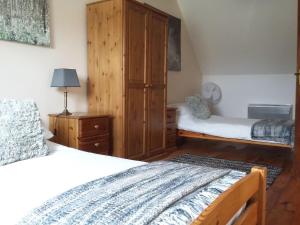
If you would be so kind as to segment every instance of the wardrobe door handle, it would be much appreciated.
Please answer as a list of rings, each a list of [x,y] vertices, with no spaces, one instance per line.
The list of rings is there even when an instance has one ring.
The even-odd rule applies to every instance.
[[[147,84],[146,83],[145,88],[152,88],[154,86],[151,84]]]
[[[94,127],[95,129],[99,129],[99,125],[95,125]]]
[[[95,147],[99,147],[100,145],[100,143],[95,143],[94,145]]]

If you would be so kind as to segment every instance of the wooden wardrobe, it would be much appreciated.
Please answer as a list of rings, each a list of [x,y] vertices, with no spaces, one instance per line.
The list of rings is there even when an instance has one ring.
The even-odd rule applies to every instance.
[[[165,152],[166,108],[167,90],[166,92],[167,75],[168,15],[148,5],[132,0],[105,0],[100,2],[92,3],[87,6],[88,26],[88,93],[89,111],[112,115],[113,119],[113,155],[133,159],[144,159]]]

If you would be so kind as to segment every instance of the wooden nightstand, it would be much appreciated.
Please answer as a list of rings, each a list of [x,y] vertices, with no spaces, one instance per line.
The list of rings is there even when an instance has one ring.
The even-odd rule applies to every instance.
[[[74,113],[73,115],[67,116],[55,114],[49,114],[49,128],[51,132],[55,135],[52,141],[70,147],[90,152],[101,154],[111,155],[112,144],[111,135],[111,116],[105,116],[101,115],[86,113]]]
[[[166,148],[168,149],[172,148],[176,148],[176,135],[177,129],[176,118],[176,114],[177,108],[169,107],[167,109],[167,117],[166,134]]]

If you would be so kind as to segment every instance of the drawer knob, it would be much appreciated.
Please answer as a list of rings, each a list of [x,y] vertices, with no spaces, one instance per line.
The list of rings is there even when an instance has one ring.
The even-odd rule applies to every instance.
[[[95,129],[99,129],[99,125],[95,125],[94,127]]]
[[[100,145],[100,143],[95,143],[94,145],[95,147],[99,147]]]

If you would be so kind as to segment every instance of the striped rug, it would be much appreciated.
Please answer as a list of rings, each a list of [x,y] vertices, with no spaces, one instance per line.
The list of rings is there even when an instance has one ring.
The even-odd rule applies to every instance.
[[[241,161],[237,161],[220,159],[211,157],[200,156],[188,154],[187,154],[168,160],[170,161],[195,165],[211,167],[221,169],[230,169],[250,173],[252,167],[256,166],[265,167],[267,168],[267,188],[269,188],[282,171],[282,168],[279,167],[275,167],[271,165],[267,165],[248,163]]]

